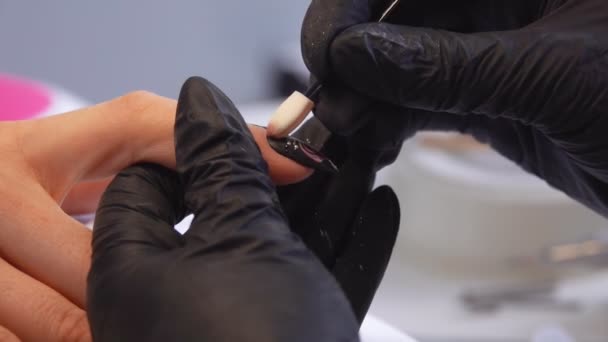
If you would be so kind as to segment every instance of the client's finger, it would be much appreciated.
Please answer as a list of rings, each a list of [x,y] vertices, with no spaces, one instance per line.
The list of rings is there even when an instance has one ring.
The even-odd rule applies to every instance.
[[[2,326],[0,326],[0,341],[3,342],[20,342],[20,339],[10,331],[4,327]]]
[[[84,307],[85,283],[86,275],[90,266],[90,250],[91,232],[81,224],[67,215],[63,211],[38,183],[27,179],[19,179],[17,175],[11,176],[7,174],[0,179],[0,188],[5,199],[0,202],[0,218],[0,252],[3,257],[24,272],[53,288],[81,307]]]
[[[78,215],[94,213],[98,206],[100,200],[103,193],[110,183],[113,178],[107,178],[102,180],[88,182],[86,181],[78,183],[72,188],[61,204],[62,209],[69,215]]]
[[[0,302],[0,325],[11,331],[22,339],[28,341],[91,341],[90,334],[85,312],[55,291],[18,270],[4,260],[0,259]],[[10,342],[13,334],[7,333]]]
[[[108,177],[135,162],[141,157],[149,158],[158,163],[169,167],[174,165],[172,128],[174,121],[175,101],[144,92],[137,92],[89,107],[60,115],[21,123],[21,150],[37,174],[41,183],[55,199],[63,198],[72,185],[78,181],[98,179]]]

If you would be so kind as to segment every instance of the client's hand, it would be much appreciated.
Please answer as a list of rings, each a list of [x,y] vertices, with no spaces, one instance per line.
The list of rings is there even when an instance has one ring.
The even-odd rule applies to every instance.
[[[134,93],[117,99],[78,111],[40,120],[0,123],[0,153],[2,157],[0,172],[0,271],[0,324],[23,340],[43,341],[90,340],[84,309],[85,282],[90,263],[90,231],[66,214],[60,206],[74,185],[85,182],[75,188],[75,194],[86,188],[93,188],[93,196],[80,196],[81,202],[72,196],[70,207],[79,211],[95,204],[94,196],[115,172],[140,159],[151,159],[169,167],[174,164],[172,131],[174,102],[147,93]]]
[[[93,261],[88,280],[88,313],[94,338],[98,341],[295,341],[357,341],[357,323],[348,302],[335,280],[303,242],[290,230],[259,150],[237,109],[221,91],[204,79],[192,78],[186,82],[180,95],[175,131],[176,141],[177,173],[151,163],[134,166],[120,173],[105,193],[97,214],[93,236]],[[188,213],[196,215],[189,230],[183,237],[172,228]]]
[[[0,193],[0,337],[39,341],[90,340],[90,334],[84,310],[86,277],[90,264],[91,232],[65,213],[79,214],[93,211],[103,190],[116,172],[134,163],[148,161],[174,169],[175,164],[173,126],[175,121],[176,101],[148,93],[137,92],[92,107],[53,117],[38,120],[0,123]],[[281,184],[299,180],[307,176],[308,170],[275,154],[263,145],[264,156],[269,162],[274,181]],[[258,132],[261,144],[266,144],[265,134]]]

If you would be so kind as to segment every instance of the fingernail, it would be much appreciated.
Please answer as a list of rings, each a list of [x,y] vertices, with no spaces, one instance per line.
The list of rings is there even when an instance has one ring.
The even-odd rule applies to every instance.
[[[311,146],[300,140],[292,137],[278,138],[272,138],[268,137],[267,139],[270,146],[278,153],[289,159],[290,159],[300,164],[314,169],[319,171],[337,173],[339,170],[335,164],[328,158],[311,147]]]

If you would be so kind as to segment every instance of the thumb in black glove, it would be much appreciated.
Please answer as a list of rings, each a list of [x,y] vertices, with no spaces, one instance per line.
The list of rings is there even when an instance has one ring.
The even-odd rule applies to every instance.
[[[93,237],[93,259],[88,281],[87,310],[94,339],[101,341],[358,341],[356,320],[346,299],[335,281],[318,260],[289,229],[260,153],[242,118],[230,100],[216,87],[201,78],[191,78],[184,85],[180,95],[175,129],[177,169],[176,173],[155,165],[134,166],[119,174],[105,193],[97,214]],[[188,213],[194,213],[195,217],[188,232],[182,236],[172,228]]]
[[[303,26],[303,54],[309,70],[327,84],[314,114],[332,130],[348,134],[370,123],[390,127],[388,139],[407,138],[419,130],[451,130],[472,134],[524,168],[599,212],[608,215],[608,138],[604,133],[608,127],[608,2],[601,0],[504,1],[473,1],[454,3],[447,1],[402,2],[386,24],[369,23],[379,9],[387,4],[383,1],[343,0],[318,1],[313,0]]]

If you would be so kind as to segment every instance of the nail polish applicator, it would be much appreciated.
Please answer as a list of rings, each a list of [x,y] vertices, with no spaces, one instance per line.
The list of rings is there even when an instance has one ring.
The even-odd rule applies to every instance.
[[[296,128],[302,123],[315,106],[314,99],[316,99],[323,86],[321,82],[314,82],[307,90],[304,94],[297,91],[292,94],[280,105],[272,116],[267,127],[267,136],[271,139],[273,138],[278,139],[285,138]],[[392,0],[390,5],[382,14],[377,22],[382,22],[391,14],[401,0]]]

